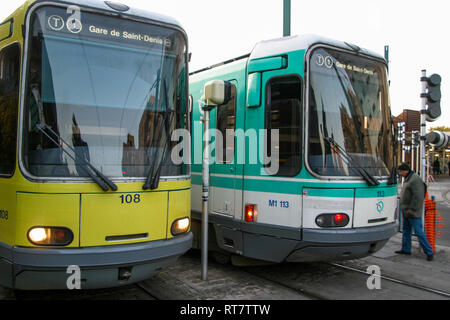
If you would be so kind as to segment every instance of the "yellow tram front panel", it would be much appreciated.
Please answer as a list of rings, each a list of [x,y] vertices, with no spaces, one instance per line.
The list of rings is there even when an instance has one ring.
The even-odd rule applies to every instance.
[[[18,192],[17,195],[16,241],[16,245],[30,247],[34,246],[28,239],[27,234],[31,228],[39,226],[56,227],[65,227],[72,231],[74,236],[73,241],[66,247],[78,247],[79,243],[79,224],[80,198],[80,194],[50,194],[24,193]]]
[[[171,228],[174,221],[183,218],[190,218],[190,180],[160,182],[160,189],[153,191],[137,191],[142,188],[142,183],[131,183],[119,184],[119,192],[101,193],[95,184],[81,185],[89,192],[85,193],[76,192],[80,189],[81,184],[36,184],[28,182],[24,182],[21,189],[27,191],[17,191],[16,196],[17,214],[12,209],[9,213],[9,221],[16,220],[12,234],[15,240],[13,245],[28,247],[36,247],[28,238],[28,231],[34,227],[60,227],[70,229],[73,233],[73,241],[65,247],[84,247],[118,245],[152,241],[173,238]]]
[[[81,228],[80,247],[123,244],[166,239],[167,212],[168,192],[138,192],[136,193],[81,194]]]

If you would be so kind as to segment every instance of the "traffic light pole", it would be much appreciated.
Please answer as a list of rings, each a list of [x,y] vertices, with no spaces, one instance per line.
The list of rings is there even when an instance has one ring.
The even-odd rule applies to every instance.
[[[426,93],[427,87],[426,74],[426,70],[422,70],[421,85],[421,117],[420,140],[420,160],[421,158],[420,167],[420,175],[423,181],[427,182],[426,179],[426,160],[425,151],[426,129],[426,120],[427,108],[426,106],[427,102]]]

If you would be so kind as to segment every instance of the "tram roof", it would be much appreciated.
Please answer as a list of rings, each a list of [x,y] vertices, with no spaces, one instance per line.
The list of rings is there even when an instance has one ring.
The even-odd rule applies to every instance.
[[[261,41],[256,44],[250,54],[245,55],[209,66],[193,71],[190,75],[196,77],[206,71],[222,72],[229,72],[231,67],[239,68],[249,60],[250,60],[285,54],[289,52],[301,50],[306,50],[315,45],[328,45],[346,50],[350,50],[354,52],[363,54],[385,61],[384,57],[377,53],[344,41],[340,41],[313,34],[306,34],[304,35],[298,35]],[[202,75],[198,79],[203,78],[208,76]]]
[[[120,13],[120,14],[137,18],[142,18],[153,21],[173,25],[182,29],[183,29],[182,25],[175,19],[169,16],[131,7],[125,12],[121,12],[113,9],[105,3],[108,1],[94,0],[74,0],[70,1],[58,0],[27,0],[24,4],[15,11],[12,15],[5,19],[5,21],[16,15],[19,11],[26,10],[32,5],[36,3],[42,2],[51,3],[57,3],[73,5],[78,5],[82,7],[97,9],[117,14]],[[110,1],[113,2],[118,3],[120,2],[114,1]]]
[[[312,45],[321,44],[330,45],[336,47],[361,53],[375,57],[375,58],[384,59],[380,54],[360,47],[344,41],[340,41],[328,38],[313,34],[307,34],[303,35],[297,35],[261,41],[256,44],[250,55],[250,60],[254,59],[283,54],[287,52],[309,49]]]

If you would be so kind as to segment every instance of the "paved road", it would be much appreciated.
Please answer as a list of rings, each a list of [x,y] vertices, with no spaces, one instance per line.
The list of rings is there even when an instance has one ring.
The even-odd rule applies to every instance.
[[[314,299],[385,300],[397,299],[432,300],[448,298],[417,288],[381,279],[380,288],[372,290],[368,287],[369,275],[340,268],[328,263],[288,263],[259,266],[236,267],[229,264],[221,265],[211,260],[209,264],[208,281],[202,281],[200,275],[200,254],[198,249],[187,253],[174,265],[160,272],[151,278],[136,285],[110,289],[75,291],[15,292],[0,288],[0,299],[39,300],[96,300],[100,299],[115,300],[237,300],[250,300],[254,302],[261,300],[309,300]],[[410,256],[396,255],[395,251],[400,247],[401,235],[397,233],[383,249],[371,256],[361,259],[342,262],[346,266],[366,271],[369,266],[378,266],[381,275],[442,291],[448,292],[450,287],[450,251],[448,247],[438,246],[434,261],[428,263],[417,242],[413,242],[413,250]]]

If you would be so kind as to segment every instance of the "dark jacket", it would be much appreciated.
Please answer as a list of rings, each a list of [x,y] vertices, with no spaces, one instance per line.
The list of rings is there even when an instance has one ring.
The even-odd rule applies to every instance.
[[[425,193],[425,185],[423,181],[414,171],[410,171],[404,182],[402,194],[400,199],[402,214],[404,218],[421,218],[423,213]]]

